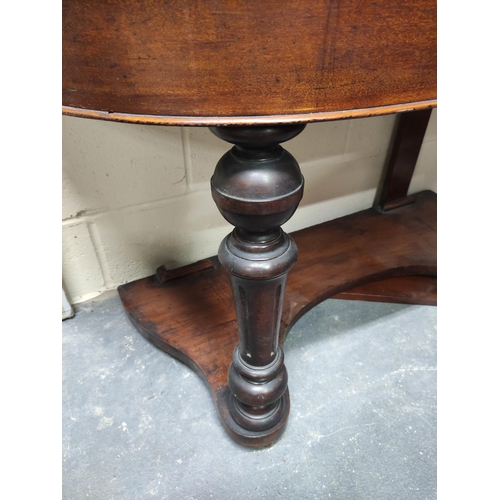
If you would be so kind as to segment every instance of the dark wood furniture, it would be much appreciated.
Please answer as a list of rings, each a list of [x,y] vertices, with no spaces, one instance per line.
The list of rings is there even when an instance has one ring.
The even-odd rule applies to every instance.
[[[436,195],[427,191],[408,197],[407,191],[431,110],[436,104],[436,0],[322,1],[299,0],[285,3],[275,0],[196,2],[89,1],[63,0],[63,113],[75,116],[147,124],[209,126],[215,135],[235,146],[218,161],[211,183],[213,198],[221,213],[236,229],[222,241],[218,256],[174,271],[160,268],[157,274],[119,287],[119,294],[131,320],[144,336],[197,371],[209,385],[225,428],[236,441],[247,446],[271,445],[283,432],[290,408],[283,344],[290,327],[306,311],[331,295],[362,297],[404,297],[406,301],[435,302],[436,249]],[[407,112],[400,115],[392,151],[374,208],[287,235],[280,227],[292,216],[302,197],[304,181],[297,162],[280,144],[298,135],[309,122]]]

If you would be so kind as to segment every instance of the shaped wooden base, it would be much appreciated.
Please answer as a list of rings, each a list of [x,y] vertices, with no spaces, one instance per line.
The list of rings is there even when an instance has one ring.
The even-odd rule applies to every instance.
[[[428,190],[412,196],[414,202],[385,213],[373,208],[299,231],[291,234],[299,249],[299,258],[289,274],[285,295],[278,343],[283,346],[286,335],[294,323],[311,308],[335,294],[387,278],[402,276],[436,276],[436,195]],[[132,322],[143,335],[161,349],[177,358],[195,370],[208,385],[216,403],[223,425],[234,440],[243,445],[257,447],[269,445],[276,441],[284,430],[290,402],[287,390],[284,399],[284,417],[273,428],[260,432],[254,432],[241,428],[229,414],[229,394],[227,376],[234,349],[239,339],[233,298],[228,273],[220,266],[217,256],[170,273],[164,272],[118,287],[122,302]]]

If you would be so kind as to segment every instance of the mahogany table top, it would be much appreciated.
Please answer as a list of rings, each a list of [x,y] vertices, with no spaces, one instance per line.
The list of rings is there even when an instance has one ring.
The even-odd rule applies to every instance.
[[[436,0],[294,0],[286,2],[279,0],[146,1],[136,0],[63,0],[62,102],[64,114],[128,122],[174,125],[258,124],[308,122],[377,115],[436,106]]]

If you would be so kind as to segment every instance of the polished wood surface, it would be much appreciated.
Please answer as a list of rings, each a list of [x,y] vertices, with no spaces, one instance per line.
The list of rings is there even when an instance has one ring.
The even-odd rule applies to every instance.
[[[433,107],[436,103],[436,0],[350,0],[296,0],[289,2],[274,0],[221,0],[209,2],[116,0],[63,0],[63,93],[64,113],[103,119],[144,123],[180,125],[201,125],[303,122],[365,116]]]
[[[430,276],[406,276],[404,277],[395,277],[368,283],[340,293],[331,297],[335,299],[354,300],[405,304],[426,305],[437,306],[437,278]]]
[[[279,144],[293,138],[303,131],[305,124],[292,125],[221,127],[210,128],[214,134],[234,145],[218,162],[211,180],[212,195],[221,215],[236,228],[223,240],[218,252],[218,259],[229,274],[239,329],[239,342],[233,353],[233,360],[228,371],[229,411],[234,421],[248,432],[259,433],[261,441],[277,436],[286,423],[289,410],[288,379],[282,348],[278,344],[279,329],[288,273],[297,260],[297,247],[292,238],[280,228],[294,214],[303,195],[304,181],[297,160]]]
[[[298,261],[289,273],[280,328],[279,343],[282,347],[287,334],[294,323],[311,308],[331,296],[364,284],[392,277],[421,275],[436,276],[436,194],[426,191],[415,195],[415,202],[385,214],[373,208],[299,231],[291,234],[299,250]],[[239,427],[230,416],[227,374],[238,339],[238,329],[229,276],[215,256],[211,260],[213,268],[194,274],[160,285],[154,276],[120,286],[119,293],[124,306],[131,320],[141,333],[159,347],[189,365],[200,375],[210,388],[225,428],[236,441],[247,446],[261,446],[273,443],[280,435],[253,433]]]

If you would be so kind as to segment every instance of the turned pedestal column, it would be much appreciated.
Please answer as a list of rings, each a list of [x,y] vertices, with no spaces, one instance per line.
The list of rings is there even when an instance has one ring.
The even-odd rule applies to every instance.
[[[220,138],[235,145],[218,163],[211,181],[212,195],[221,213],[235,228],[221,243],[218,254],[219,260],[230,276],[239,330],[239,344],[235,347],[228,375],[229,398],[228,402],[230,415],[241,433],[259,436],[260,443],[267,435],[270,442],[274,441],[284,428],[290,408],[287,386],[287,375],[282,348],[278,344],[279,327],[288,272],[296,261],[298,254],[295,241],[279,227],[293,215],[302,197],[304,181],[296,160],[279,144],[296,136],[304,129],[305,125],[287,125],[283,126],[225,127],[214,127],[210,130]]]

